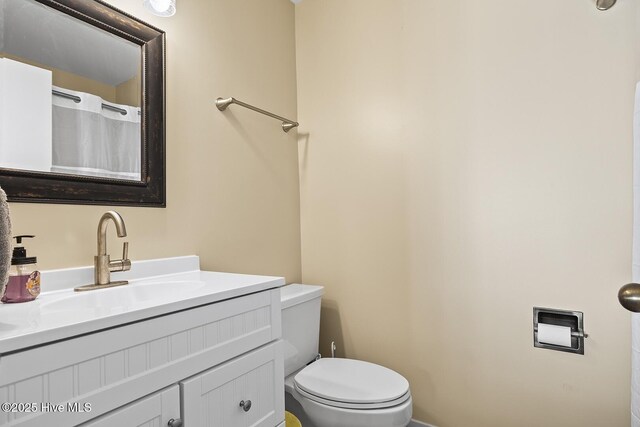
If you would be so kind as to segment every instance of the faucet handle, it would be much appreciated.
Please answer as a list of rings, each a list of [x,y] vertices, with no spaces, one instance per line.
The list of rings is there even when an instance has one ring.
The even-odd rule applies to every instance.
[[[121,271],[129,271],[131,268],[131,262],[128,258],[128,252],[129,242],[124,242],[123,245],[123,255],[121,261]]]

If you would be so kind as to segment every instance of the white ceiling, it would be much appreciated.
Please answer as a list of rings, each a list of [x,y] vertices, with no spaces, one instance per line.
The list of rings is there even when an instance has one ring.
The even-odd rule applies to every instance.
[[[129,80],[139,73],[141,61],[141,51],[139,46],[31,0],[0,0],[0,51],[66,71],[113,86],[117,85]]]

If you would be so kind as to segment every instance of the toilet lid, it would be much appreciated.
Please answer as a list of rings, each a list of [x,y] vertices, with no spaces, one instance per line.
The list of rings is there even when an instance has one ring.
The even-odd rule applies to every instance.
[[[325,400],[358,405],[365,404],[382,404],[386,402],[396,404],[398,400],[406,400],[409,390],[409,383],[404,377],[394,371],[379,365],[357,360],[337,358],[322,358],[310,364],[297,374],[294,379],[295,384],[300,390]]]

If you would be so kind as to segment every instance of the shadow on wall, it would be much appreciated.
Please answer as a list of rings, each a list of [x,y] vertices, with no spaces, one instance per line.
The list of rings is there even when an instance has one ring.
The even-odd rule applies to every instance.
[[[299,154],[299,165],[300,171],[306,170],[307,164],[308,154],[308,150],[310,134],[308,133],[298,132],[298,140],[299,148],[298,146]]]
[[[337,357],[346,357],[346,352],[339,309],[337,301],[329,300],[322,298],[319,346],[319,351],[323,357],[331,357],[331,342],[334,341],[337,348],[335,355]]]

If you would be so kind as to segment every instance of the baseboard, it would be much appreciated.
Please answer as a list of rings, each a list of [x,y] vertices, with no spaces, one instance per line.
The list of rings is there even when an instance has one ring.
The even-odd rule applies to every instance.
[[[436,427],[436,426],[415,420],[412,419],[410,423],[409,423],[407,427]]]

